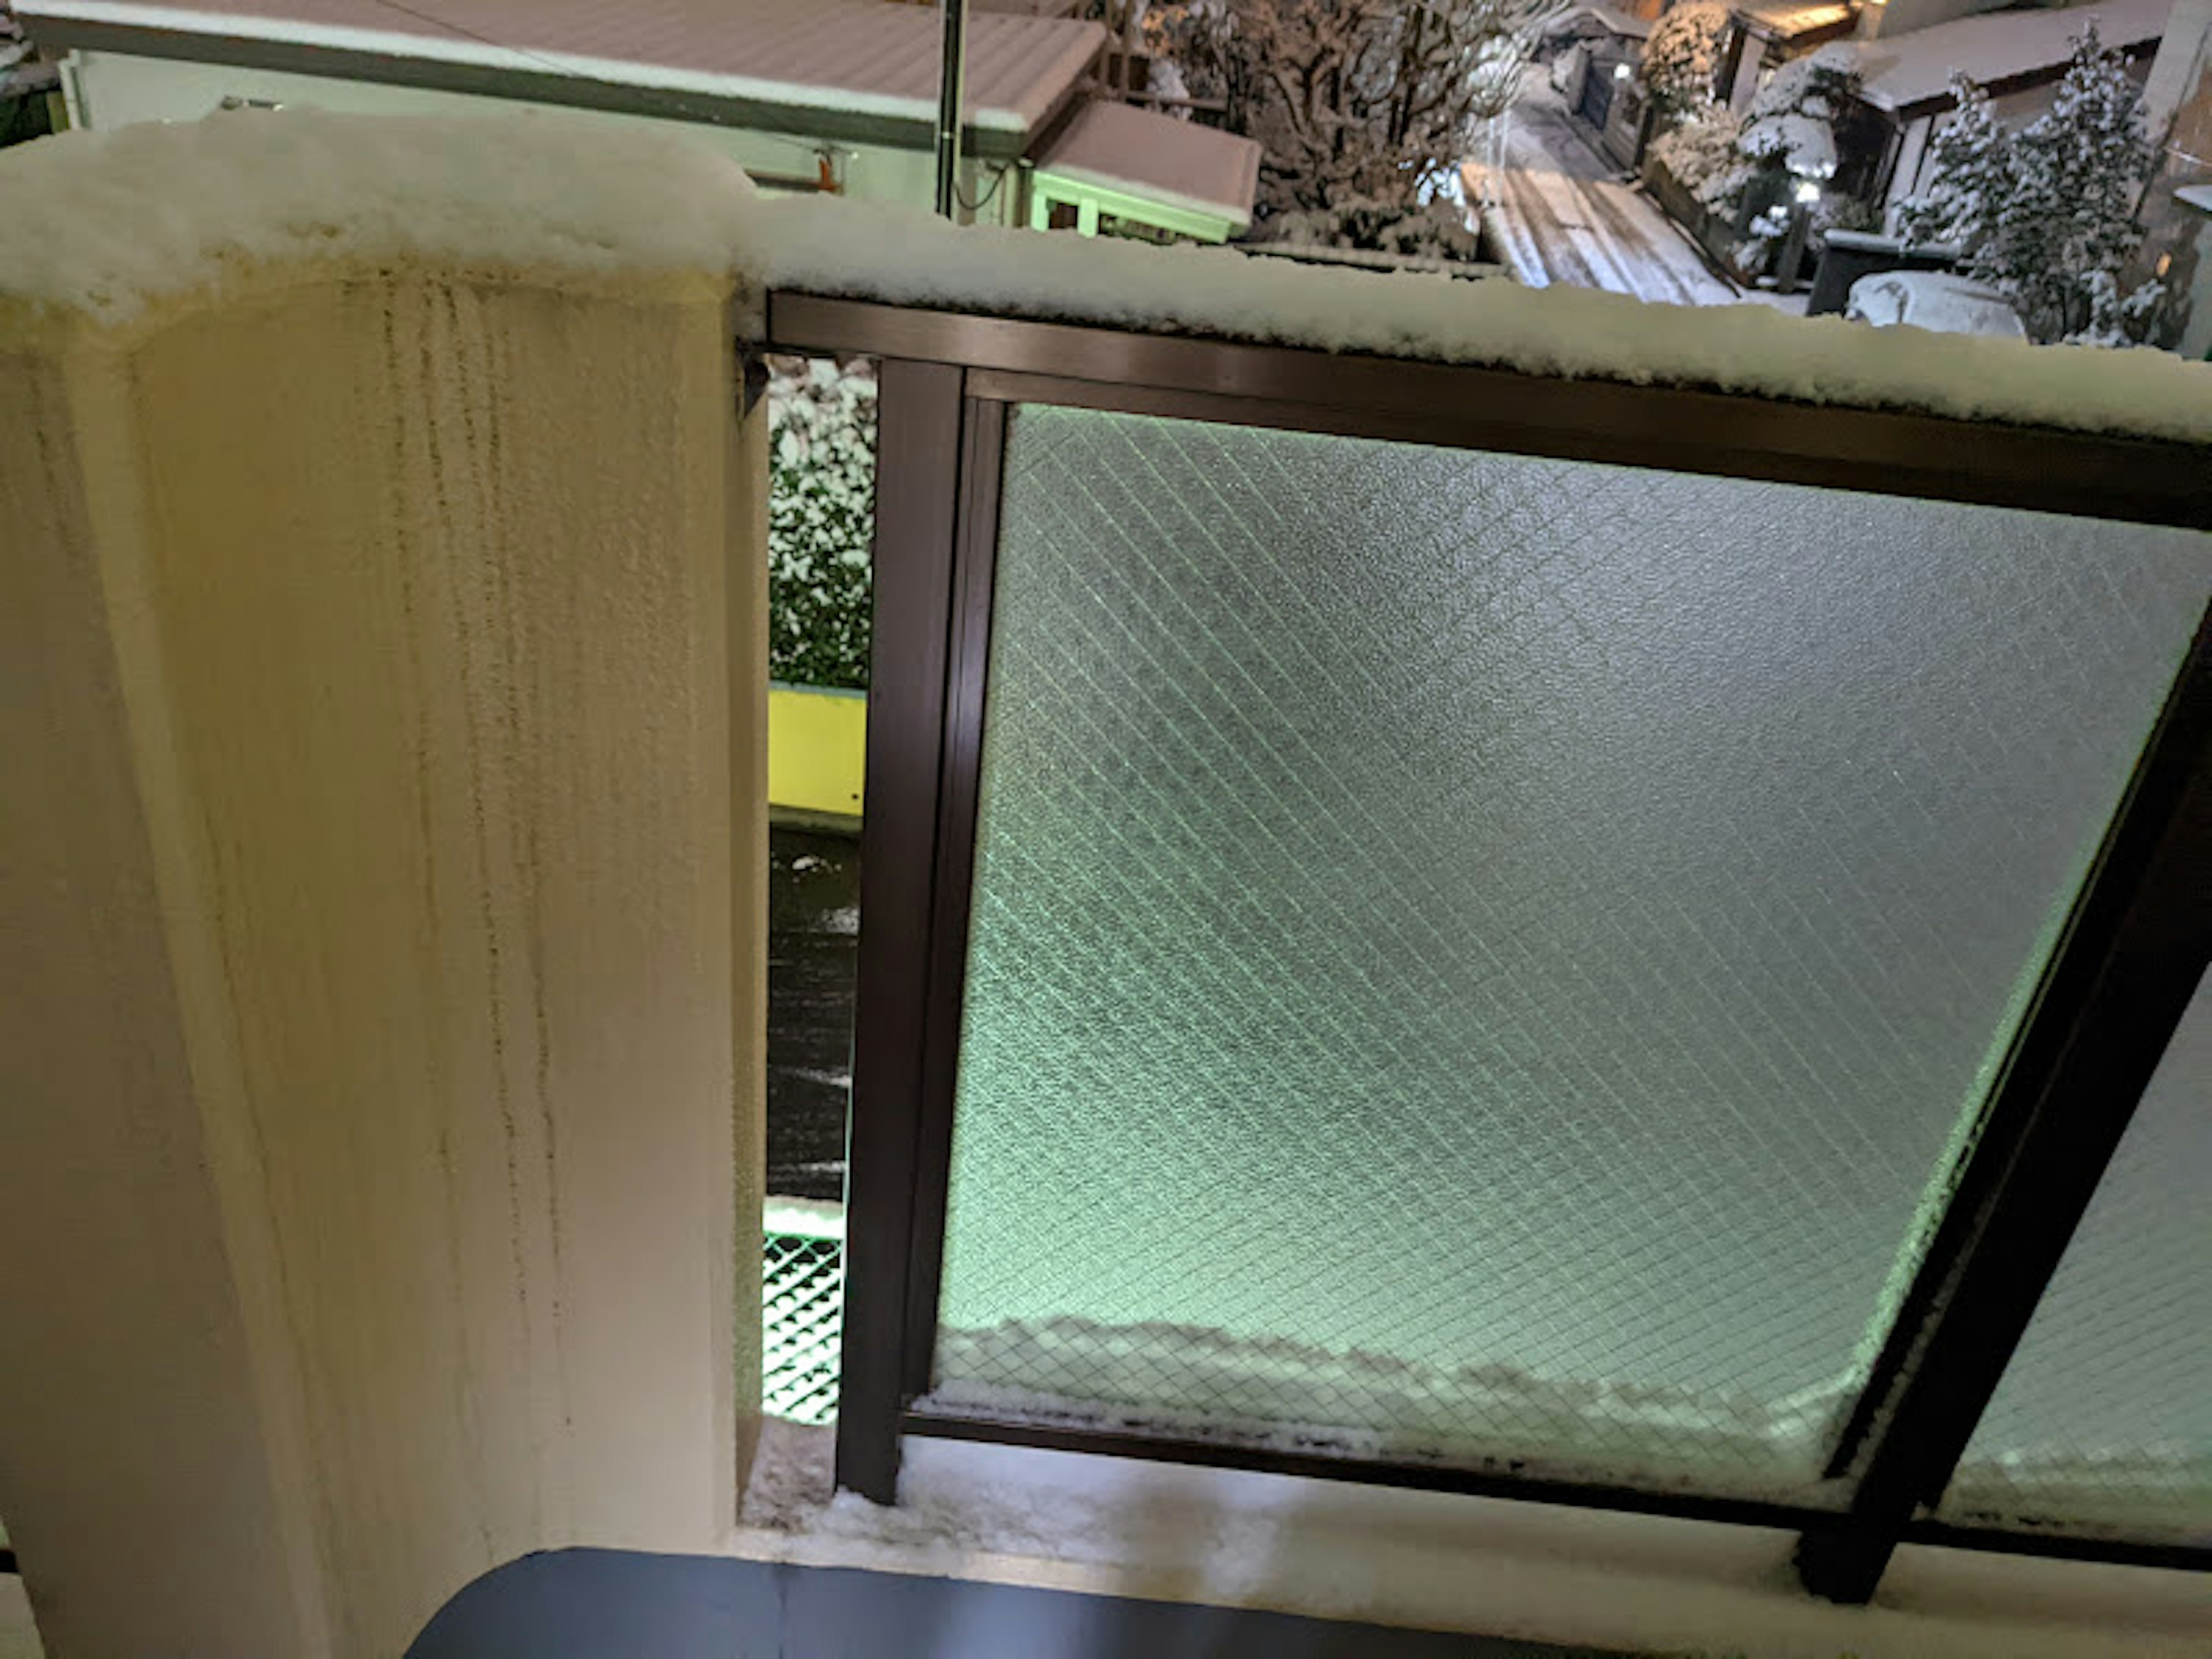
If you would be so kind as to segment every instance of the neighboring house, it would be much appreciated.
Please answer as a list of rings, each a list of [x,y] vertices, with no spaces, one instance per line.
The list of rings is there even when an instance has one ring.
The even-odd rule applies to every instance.
[[[1589,3],[1572,6],[1547,25],[1539,52],[1550,59],[1550,78],[1569,112],[1591,129],[1596,143],[1625,168],[1633,166],[1643,139],[1644,99],[1632,76],[1656,17],[1664,8],[1655,0],[1638,0],[1625,7]]]
[[[53,121],[52,96],[58,83],[53,66],[33,58],[5,0],[0,0],[0,147],[46,134]]]
[[[2179,0],[2152,66],[2144,96],[2146,122],[2161,149],[2158,168],[2145,195],[2142,213],[2148,232],[2142,253],[2124,284],[2154,278],[2163,283],[2168,295],[2167,313],[2154,341],[2172,345],[2190,359],[2212,359],[2212,0]]]
[[[2070,59],[2074,41],[2094,19],[2104,43],[2130,56],[2139,76],[2145,75],[2174,6],[2174,0],[2101,0],[2068,8],[1987,13],[1854,43],[1861,82],[1859,106],[1838,136],[1840,186],[1889,216],[1900,201],[1932,182],[1928,168],[1929,140],[1954,108],[1950,80],[1954,72],[1968,76],[1990,92],[1995,113],[2007,125],[2020,126],[2045,111]]]
[[[491,99],[568,106],[619,118],[684,123],[731,155],[764,187],[931,205],[942,28],[933,9],[878,0],[732,0],[711,8],[668,0],[441,0],[434,13],[367,0],[227,0],[210,9],[152,0],[23,0],[15,9],[33,40],[62,63],[72,121],[98,129],[149,119],[194,118],[226,104],[302,104],[363,112],[452,112]],[[969,19],[963,206],[978,222],[1022,226],[1032,219],[1030,168],[1091,101],[1107,32],[1095,22],[998,10],[987,4]],[[1174,182],[1188,170],[1182,151],[1202,149],[1212,162],[1219,136],[1133,110],[1116,129],[1121,144],[1086,151],[1086,179],[1115,191],[1115,218],[1142,228],[1195,235],[1249,218],[1250,201],[1218,203],[1205,229],[1196,228]]]
[[[1832,41],[1850,36],[1860,28],[1861,8],[1852,0],[1754,0],[1735,8],[1723,49],[1714,90],[1717,100],[1740,112],[1747,107],[1763,79],[1783,64]]]

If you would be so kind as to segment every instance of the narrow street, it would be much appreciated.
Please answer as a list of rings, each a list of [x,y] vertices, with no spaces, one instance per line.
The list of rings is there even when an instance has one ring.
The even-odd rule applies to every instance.
[[[1492,181],[1474,160],[1462,165],[1462,183],[1469,199],[1495,197],[1484,211],[1502,256],[1517,279],[1531,286],[1562,285],[1600,289],[1665,303],[1705,306],[1737,303],[1745,296],[1710,270],[1686,236],[1600,151],[1541,74],[1534,74],[1512,112],[1505,168]]]

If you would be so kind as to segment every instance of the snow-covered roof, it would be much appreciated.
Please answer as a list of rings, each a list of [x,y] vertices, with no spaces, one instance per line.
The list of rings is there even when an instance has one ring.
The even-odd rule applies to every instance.
[[[1601,292],[1322,268],[1216,248],[1168,247],[1063,233],[959,228],[914,209],[828,197],[762,198],[734,161],[673,130],[610,125],[539,109],[474,118],[343,116],[301,108],[70,133],[0,151],[0,313],[120,321],[271,260],[338,270],[425,258],[523,272],[639,273],[738,285],[741,318],[759,327],[763,295],[777,289],[1425,361],[1500,367],[1538,375],[1690,386],[1842,406],[1930,410],[1958,418],[2156,436],[2212,446],[2212,367],[2161,352],[2048,346],[1796,318],[1761,306],[1675,307]]]
[[[1037,169],[1073,182],[1121,190],[1168,205],[1224,219],[1240,229],[1250,222],[1261,158],[1261,147],[1256,142],[1120,103],[1094,102],[1083,108],[1036,161]]]
[[[1649,38],[1655,22],[1595,0],[1591,3],[1572,5],[1539,25],[1539,35],[1548,40],[1559,40],[1595,32],[1639,41]]]
[[[1856,7],[1847,0],[1752,0],[1735,7],[1735,15],[1752,26],[1754,32],[1769,38],[1791,41],[1818,32],[1839,30],[1853,20]]]
[[[1861,97],[1885,111],[1907,111],[1932,103],[1948,103],[1951,75],[1958,71],[1984,85],[2061,70],[2070,58],[2073,42],[2094,18],[2106,46],[2130,49],[2152,45],[2162,37],[2175,0],[2098,0],[2061,9],[1990,12],[1896,35],[1852,44],[1862,79]]]
[[[933,8],[877,0],[439,0],[404,6],[380,0],[225,0],[206,8],[150,0],[21,0],[15,9],[35,37],[66,44],[83,24],[207,37],[209,58],[222,61],[231,40],[280,43],[696,94],[703,97],[933,122],[937,106],[942,25]],[[980,10],[969,18],[965,88],[971,125],[988,131],[1029,134],[1056,111],[1105,42],[1098,23]]]

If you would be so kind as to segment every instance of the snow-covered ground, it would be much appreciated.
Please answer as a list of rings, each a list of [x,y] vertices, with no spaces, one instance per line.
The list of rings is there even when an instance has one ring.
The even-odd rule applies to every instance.
[[[1547,79],[1533,75],[1510,117],[1504,166],[1493,177],[1477,161],[1467,162],[1462,174],[1470,198],[1482,199],[1500,252],[1516,277],[1527,285],[1594,288],[1664,303],[1705,306],[1734,303],[1743,296],[1735,286],[1711,271],[1686,236],[1587,140]]]

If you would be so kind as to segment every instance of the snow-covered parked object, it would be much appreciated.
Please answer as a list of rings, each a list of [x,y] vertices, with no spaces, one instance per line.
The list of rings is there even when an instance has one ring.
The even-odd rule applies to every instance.
[[[185,125],[64,135],[0,154],[0,295],[111,317],[219,280],[256,259],[315,249],[334,262],[436,253],[510,268],[544,262],[583,270],[715,270],[737,278],[739,326],[761,331],[769,289],[1514,370],[1536,375],[1694,386],[1822,404],[1933,411],[1954,417],[2212,442],[2212,368],[2153,353],[2093,353],[1960,337],[1903,336],[1752,307],[1674,308],[1602,293],[1316,268],[1215,248],[1161,247],[1068,234],[955,227],[916,210],[827,198],[758,198],[738,167],[678,137],[534,112],[481,120],[351,117],[290,109],[219,117]]]
[[[1985,284],[1946,272],[1892,270],[1869,275],[1851,286],[1844,313],[1846,319],[1878,326],[1910,326],[1939,332],[2025,340],[2027,333],[2015,309],[2004,295]]]

